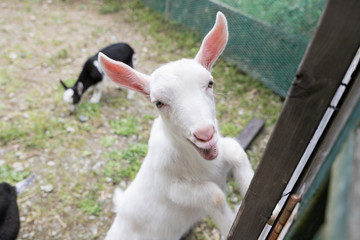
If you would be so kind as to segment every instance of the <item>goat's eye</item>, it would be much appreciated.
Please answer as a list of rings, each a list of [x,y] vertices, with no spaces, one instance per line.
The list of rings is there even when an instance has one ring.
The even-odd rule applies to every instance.
[[[208,88],[213,88],[214,82],[213,80],[210,80],[208,84]]]
[[[155,104],[157,108],[160,108],[165,104],[160,101],[156,101]]]

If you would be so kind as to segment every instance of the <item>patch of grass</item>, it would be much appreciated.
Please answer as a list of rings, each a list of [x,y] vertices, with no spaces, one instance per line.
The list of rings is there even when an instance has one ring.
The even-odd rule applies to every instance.
[[[0,99],[6,94],[14,93],[19,89],[27,86],[25,81],[22,81],[15,77],[14,70],[13,72],[14,68],[10,67],[0,67],[0,91],[1,89]]]
[[[267,88],[259,81],[247,75],[237,68],[235,64],[227,63],[221,60],[220,60],[214,69],[213,75],[216,80],[215,90],[216,94],[220,99],[217,103],[218,118],[224,120],[223,122],[229,122],[239,119],[243,122],[232,122],[235,124],[239,124],[244,127],[253,117],[258,117],[266,120],[266,125],[270,126],[274,124],[280,111],[282,105],[282,101],[280,97]],[[228,121],[226,119],[232,120]]]
[[[122,7],[122,1],[108,0],[104,0],[104,4],[101,5],[99,9],[99,13],[102,14],[109,14],[118,12]]]
[[[104,173],[106,177],[110,177],[115,183],[119,183],[122,179],[132,180],[134,179],[141,166],[142,160],[146,155],[148,149],[148,145],[139,143],[130,146],[120,151],[113,151],[105,154],[105,157],[110,158],[107,162],[104,167]]]
[[[69,58],[69,51],[68,53],[69,48],[65,48],[58,50],[58,51],[50,56],[47,60],[48,64],[52,65],[59,66],[60,64],[59,60],[63,60]]]
[[[116,138],[112,136],[109,135],[104,137],[101,140],[101,145],[105,147],[109,147],[115,143],[116,142]]]
[[[35,113],[29,117],[25,123],[27,127],[26,130],[28,133],[28,137],[25,141],[25,145],[27,149],[42,148],[48,146],[49,140],[59,135],[60,134],[64,133],[65,127],[64,123],[53,117],[46,115],[46,113]]]
[[[55,57],[56,55],[56,58],[61,59],[65,59],[69,57],[69,54],[67,49],[65,48],[60,50],[56,53]]]
[[[95,28],[96,29],[91,32],[92,37],[97,38],[106,33],[110,30],[107,28],[101,27],[99,26]]]
[[[115,120],[111,122],[110,121],[110,125],[113,130],[115,134],[123,136],[128,136],[137,133],[138,129],[138,122],[137,118],[133,117],[128,117],[130,118],[123,118]]]
[[[84,101],[80,103],[77,109],[77,112],[76,112],[78,116],[83,115],[89,117],[89,118],[94,117],[100,117],[101,111],[101,104],[96,104],[85,101]]]
[[[155,119],[156,117],[156,116],[149,114],[145,114],[143,117],[143,119],[147,121],[151,121]]]
[[[240,132],[242,128],[237,124],[231,123],[225,123],[221,125],[221,133],[225,136],[236,137]]]
[[[95,191],[91,191],[91,192],[81,199],[78,206],[79,208],[80,209],[90,215],[98,216],[102,208],[102,207],[101,203],[97,201],[97,197],[98,195]]]
[[[26,178],[30,175],[30,171],[28,170],[21,171],[17,171],[12,168],[8,165],[0,165],[0,182],[9,182],[7,183],[13,184],[18,182]]]
[[[0,83],[1,85],[6,84],[12,80],[12,76],[10,72],[9,68],[5,67],[0,67]]]
[[[26,149],[34,149],[43,148],[48,146],[49,140],[63,133],[64,133],[65,126],[63,122],[62,122],[57,119],[50,116],[45,112],[37,111],[33,111],[28,114],[27,118],[20,116],[5,122],[0,122],[0,143],[5,145],[12,141],[17,141],[23,143]]]
[[[14,140],[23,138],[29,134],[21,127],[21,125],[11,122],[6,122],[0,121],[0,142],[5,145],[6,144],[9,142]]]

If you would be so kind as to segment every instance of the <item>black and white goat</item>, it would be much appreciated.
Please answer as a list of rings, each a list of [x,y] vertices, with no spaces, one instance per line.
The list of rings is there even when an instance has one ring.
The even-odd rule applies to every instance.
[[[20,182],[13,186],[7,183],[0,183],[0,240],[15,240],[17,237],[20,228],[20,224],[19,211],[17,203],[17,196],[29,186],[34,182],[35,176],[31,175],[30,177]]]
[[[73,87],[68,87],[61,79],[60,82],[63,87],[64,87],[65,91],[63,95],[63,100],[70,104],[70,109],[74,110],[76,106],[80,101],[82,96],[85,92],[85,91],[91,87],[95,87],[94,88],[93,94],[90,100],[91,103],[98,103],[101,98],[102,90],[105,80],[104,74],[99,65],[98,60],[98,56],[99,52],[103,53],[107,56],[111,58],[124,63],[131,67],[135,66],[133,62],[134,55],[134,51],[131,46],[125,43],[116,43],[105,47],[98,52],[94,55],[88,58],[84,65],[80,74],[76,82]],[[132,98],[134,92],[130,90],[128,93],[128,98]]]

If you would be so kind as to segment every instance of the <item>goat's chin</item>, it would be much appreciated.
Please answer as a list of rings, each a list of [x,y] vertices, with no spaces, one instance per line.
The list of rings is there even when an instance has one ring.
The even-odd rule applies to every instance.
[[[218,155],[218,149],[217,144],[212,145],[207,148],[203,148],[198,146],[191,142],[194,147],[202,157],[206,160],[214,160]]]
[[[205,160],[214,160],[218,155],[218,150],[217,145],[212,146],[211,148],[207,149],[203,149],[196,147],[197,150],[200,154]]]

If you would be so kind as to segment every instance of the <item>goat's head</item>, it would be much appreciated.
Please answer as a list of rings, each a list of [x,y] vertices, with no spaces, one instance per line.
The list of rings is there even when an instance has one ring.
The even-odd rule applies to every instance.
[[[199,51],[194,59],[184,59],[169,63],[157,69],[149,76],[136,71],[124,64],[110,59],[103,54],[99,53],[99,61],[103,70],[108,77],[122,86],[132,89],[149,96],[152,103],[157,107],[164,122],[172,135],[180,141],[188,142],[185,144],[192,144],[204,159],[211,160],[216,158],[218,154],[217,142],[219,134],[216,118],[213,94],[213,85],[214,81],[210,72],[213,65],[225,47],[227,42],[228,37],[227,22],[225,17],[222,13],[218,12],[215,24],[213,28],[204,39]]]
[[[82,83],[78,81],[73,87],[69,87],[61,80],[60,79],[60,83],[63,87],[65,91],[63,95],[63,98],[64,102],[68,103],[70,108],[70,110],[74,110],[76,105],[80,102],[84,87]]]

